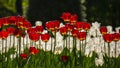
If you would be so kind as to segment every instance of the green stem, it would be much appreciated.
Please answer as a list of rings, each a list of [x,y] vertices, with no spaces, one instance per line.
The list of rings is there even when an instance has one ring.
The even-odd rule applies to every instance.
[[[19,40],[18,44],[19,42],[19,56],[21,52],[21,38],[20,36],[18,40]]]
[[[54,47],[53,54],[55,52],[56,42],[56,33],[55,31],[55,36]]]
[[[110,58],[110,43],[108,43],[108,55]]]
[[[84,53],[85,55],[85,50],[87,42],[85,38],[85,41],[84,49]]]
[[[34,41],[34,45],[38,48],[37,44],[36,46],[36,41]]]
[[[12,46],[11,43],[11,34],[10,36],[10,40],[9,44],[10,42],[10,48]]]
[[[68,48],[67,45],[67,37],[66,40],[66,48]]]
[[[53,53],[52,55],[53,50],[53,46],[52,41],[53,43],[53,38],[51,36],[51,49],[50,60],[50,64],[52,64],[52,60],[53,61],[51,57],[53,57]]]
[[[74,60],[75,58],[74,63],[75,67],[77,63],[76,59],[77,61],[76,50],[76,39],[77,38],[73,37],[73,45],[74,43],[73,47],[74,51],[73,49],[74,53]]]
[[[104,53],[106,53],[106,49],[105,42],[104,43]]]
[[[15,36],[13,36],[13,46],[15,49]]]
[[[15,48],[16,50],[15,45],[15,36],[11,37],[13,38],[13,48]],[[14,58],[14,55],[11,57]],[[15,52],[15,54],[16,54],[16,53]]]
[[[117,57],[116,54],[117,46],[117,42],[115,42],[115,59]]]
[[[53,46],[52,41],[53,43],[53,38],[51,36],[51,54],[52,52]]]
[[[63,50],[65,47],[65,38],[63,41]]]
[[[20,66],[20,61],[19,56],[21,53],[21,37],[19,37],[18,40],[18,51],[19,49],[18,58],[18,66]]]
[[[84,54],[84,49],[83,40],[82,43],[82,51]]]
[[[39,40],[39,48],[42,48],[40,47],[41,45],[41,40]]]
[[[4,40],[2,38],[2,52],[1,50],[2,54],[2,60],[4,57],[3,56],[3,52]],[[3,68],[3,61],[2,63],[2,68]]]
[[[24,37],[23,40],[23,48],[25,48],[24,41]]]
[[[28,46],[27,47],[28,44],[28,35],[26,35],[26,49]]]
[[[46,52],[45,54],[46,50],[47,43],[45,41],[45,50],[44,54],[45,58],[44,57],[45,61],[45,68],[46,68],[46,58],[47,60],[46,56]]]
[[[68,45],[69,45],[69,47],[68,46],[69,50],[70,50],[70,32],[68,32],[69,33],[69,37],[68,38],[69,38],[69,44]],[[70,52],[70,51],[69,51]]]
[[[81,55],[81,41],[79,41],[79,49]]]
[[[5,57],[8,57],[6,56],[7,50],[7,39],[5,39],[5,44],[6,42],[5,47]]]

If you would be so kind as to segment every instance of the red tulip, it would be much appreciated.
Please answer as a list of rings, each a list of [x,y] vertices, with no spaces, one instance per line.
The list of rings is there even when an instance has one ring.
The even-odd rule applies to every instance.
[[[66,35],[67,33],[67,28],[65,27],[61,27],[60,30],[61,35]]]
[[[9,33],[10,32],[5,31],[1,31],[0,34],[0,38],[5,39],[8,37]]]
[[[31,40],[36,42],[37,41],[40,39],[40,34],[34,32],[32,33],[28,33],[29,37]]]
[[[20,29],[16,29],[14,33],[15,36],[18,37],[24,36],[24,31]]]
[[[71,32],[73,37],[76,37],[79,32],[78,30],[73,29],[72,32]]]
[[[68,31],[72,31],[74,27],[73,26],[69,24],[65,24],[65,28],[66,27]]]
[[[79,32],[77,36],[77,38],[81,41],[85,40],[86,38],[86,32]]]
[[[36,27],[36,32],[40,34],[42,33],[44,28],[42,27],[44,26],[36,26],[35,29]]]
[[[30,28],[32,26],[30,22],[26,20],[23,22],[23,28],[26,29]]]
[[[29,50],[30,53],[34,55],[38,54],[39,53],[39,49],[38,51],[35,47],[30,47]]]
[[[58,31],[60,24],[61,23],[57,20],[52,20],[54,21],[49,21],[46,25],[47,29],[51,31],[56,31],[54,32]]]
[[[23,23],[19,23],[18,22],[17,27],[21,29],[22,28],[23,30],[24,26],[23,28]]]
[[[1,23],[2,21],[3,25],[9,25],[8,18],[1,18]]]
[[[28,28],[27,31],[27,33],[33,33],[37,32],[36,29],[37,28]]]
[[[5,29],[7,30],[5,31],[9,32],[10,35],[13,35],[14,34],[16,29],[13,27],[9,27]]]
[[[76,22],[76,29],[80,31],[81,30],[84,28],[84,22]]]
[[[70,23],[73,25],[75,25],[76,21],[77,23],[78,17],[75,13],[74,15],[71,15],[70,19]]]
[[[22,59],[26,59],[28,56],[28,54],[20,54],[20,56]]]
[[[100,31],[102,35],[106,34],[107,32],[107,28],[103,26],[104,27],[100,27]]]
[[[50,21],[46,23],[46,26],[48,30],[53,31],[54,31],[55,26],[54,28],[54,22]]]
[[[120,40],[120,34],[118,33],[114,33],[113,36],[113,41],[117,42],[118,41]]]
[[[49,42],[48,41],[50,37],[50,34],[46,33],[45,34],[41,34],[41,40],[45,42]]]
[[[21,16],[16,16],[17,18],[17,23],[16,24],[18,28],[24,28],[23,25],[23,24],[25,20],[25,18]]]
[[[89,30],[91,25],[89,24],[91,23],[84,23],[84,25],[83,29],[87,31],[88,30]]]
[[[71,13],[67,12],[64,12],[60,18],[64,20],[64,22],[69,22],[70,21]]]
[[[0,28],[2,28],[3,22],[2,23],[2,18],[0,18]]]
[[[17,20],[17,24],[22,24],[25,20],[25,18],[21,16],[16,16]]]
[[[113,41],[113,34],[104,34],[103,37],[105,42],[109,43]]]
[[[17,17],[15,16],[10,16],[9,18],[8,16],[8,21],[10,24],[11,25],[16,25],[17,19]]]
[[[55,29],[59,29],[60,25],[60,21],[56,20],[53,21],[55,25]]]
[[[68,60],[68,56],[64,55],[62,57],[61,55],[61,59],[64,63],[65,62]]]

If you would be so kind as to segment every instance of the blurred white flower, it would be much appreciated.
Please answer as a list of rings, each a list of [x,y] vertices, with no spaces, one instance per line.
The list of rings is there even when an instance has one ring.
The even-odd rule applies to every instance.
[[[97,58],[96,57],[95,62],[98,67],[100,65],[101,67],[103,63],[104,63],[102,58]]]
[[[60,27],[66,26],[62,23],[60,23]]]
[[[94,27],[94,29],[98,29],[100,26],[102,24],[97,22],[97,21],[93,23],[92,22],[92,27]]]
[[[42,21],[36,21],[35,24],[35,26],[42,26]]]
[[[106,26],[108,31],[108,33],[114,33],[113,30],[112,26]]]
[[[119,33],[120,27],[116,27],[115,29],[117,33]]]

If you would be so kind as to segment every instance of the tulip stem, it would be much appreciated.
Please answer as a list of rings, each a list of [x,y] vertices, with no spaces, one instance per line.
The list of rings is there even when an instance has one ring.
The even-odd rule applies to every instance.
[[[115,57],[116,59],[116,54],[117,46],[117,42],[115,42]]]
[[[24,41],[24,37],[23,40],[23,47],[25,50]]]
[[[46,56],[46,52],[45,54],[46,50],[47,42],[45,42],[45,50],[44,54],[45,58],[44,57],[45,61],[45,68],[46,68],[46,58],[47,60]]]
[[[13,38],[13,40],[12,43],[13,41],[13,46],[11,47],[15,48],[15,36],[11,37]],[[11,57],[14,58],[14,55]],[[15,54],[16,54],[16,53],[15,52]]]
[[[104,53],[106,53],[106,49],[105,42],[104,43]]]
[[[110,43],[108,43],[108,55],[110,58]]]
[[[26,35],[26,49],[28,46],[27,47],[28,44],[28,35]]]
[[[55,33],[55,38],[54,43],[54,47],[53,54],[55,52],[56,40],[56,31]]]
[[[41,47],[40,48],[41,45],[41,40],[39,40],[39,50]]]
[[[79,41],[79,49],[81,55],[81,41]]]
[[[77,59],[76,56],[76,39],[77,38],[73,37],[73,47],[74,57],[75,61],[74,59],[74,64],[75,66],[77,62],[76,59]]]
[[[5,57],[7,58],[6,54],[7,52],[7,37],[5,40],[6,45],[5,43]]]
[[[15,36],[13,36],[13,46],[15,49]]]
[[[1,50],[2,54],[2,61],[3,59],[3,52],[4,40],[2,38],[2,52]],[[2,68],[3,68],[3,61],[2,63]]]
[[[67,45],[67,37],[66,40],[66,48],[68,48]]]
[[[65,38],[63,41],[63,50],[65,47]]]
[[[19,56],[21,52],[21,37],[19,37]]]
[[[10,47],[12,47],[11,42],[11,34],[10,36],[10,40],[9,44],[10,42]]]
[[[18,51],[18,58],[19,56],[21,52],[21,37],[19,37],[18,40],[18,47],[19,53]],[[20,62],[19,57],[18,60],[18,66],[20,66]]]
[[[82,51],[84,54],[84,49],[83,40],[82,43]]]
[[[69,45],[69,47],[68,46],[69,50],[70,50],[70,32],[68,32],[69,33],[69,37],[68,38],[69,38],[69,44],[68,45]],[[70,51],[69,51],[70,52]]]
[[[52,52],[53,46],[52,41],[53,43],[53,38],[51,36],[51,54]]]

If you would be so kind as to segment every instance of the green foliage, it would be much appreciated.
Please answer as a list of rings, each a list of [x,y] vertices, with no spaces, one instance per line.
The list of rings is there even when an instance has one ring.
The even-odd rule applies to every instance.
[[[0,17],[10,16],[11,15],[15,15],[15,1],[17,0],[11,0],[13,1],[9,0],[0,0],[0,10],[3,10],[1,11],[0,12]]]
[[[16,0],[0,0],[0,10],[3,10],[1,11],[0,12],[0,17],[4,17],[13,15],[17,15],[16,8]],[[22,6],[23,12],[23,16],[25,16],[27,10],[28,4],[28,0],[22,0]]]
[[[27,59],[23,59],[16,54],[16,58],[12,59],[10,57],[11,55],[16,53],[15,50],[15,48],[10,48],[7,53],[0,54],[0,66],[2,66],[4,68],[17,68],[15,67],[22,68],[119,68],[120,64],[119,66],[120,62],[120,56],[116,58],[112,57],[108,57],[106,54],[103,56],[104,64],[101,66],[96,66],[95,61],[96,57],[97,59],[98,57],[97,53],[93,52],[91,57],[89,56],[85,56],[84,53],[83,53],[80,51],[76,52],[76,55],[75,57],[74,50],[73,51],[69,53],[69,51],[66,47],[61,54],[54,54],[50,51],[46,51],[46,52],[42,50],[39,50],[39,53],[35,55],[30,54],[28,49],[27,47],[24,51],[24,53],[28,53],[29,55]],[[66,60],[64,63],[61,59],[61,55],[62,56],[64,55],[68,56],[67,62]],[[7,60],[5,60],[5,55],[7,58]],[[67,53],[67,54],[65,53],[66,51]],[[76,60],[75,59],[76,56]]]
[[[95,0],[86,0],[86,5],[87,9],[86,13],[87,11],[87,17],[88,21],[92,22],[97,21],[101,23],[103,23],[101,24],[105,26],[106,25],[113,25],[113,27],[119,26],[120,25],[119,22],[119,15],[118,17],[119,13],[119,9],[118,11],[119,7],[119,0],[99,0],[101,1]]]

